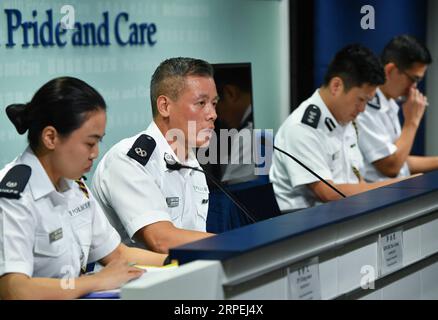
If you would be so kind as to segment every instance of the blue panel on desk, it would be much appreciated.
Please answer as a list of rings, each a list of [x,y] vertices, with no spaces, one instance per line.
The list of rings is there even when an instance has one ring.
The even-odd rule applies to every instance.
[[[331,225],[359,217],[370,213],[429,193],[438,190],[438,185],[434,188],[423,189],[409,188],[382,188],[374,190],[355,196],[282,216],[250,225],[221,234],[214,237],[195,242],[170,250],[171,257],[177,259],[182,263],[188,262],[200,259],[209,260],[223,260],[270,245]],[[429,186],[435,180],[436,174],[432,174],[425,180],[430,179]],[[412,182],[419,177],[408,181]]]

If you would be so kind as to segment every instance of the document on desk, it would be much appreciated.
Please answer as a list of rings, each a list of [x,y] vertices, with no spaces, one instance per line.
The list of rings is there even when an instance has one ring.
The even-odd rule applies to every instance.
[[[164,266],[158,267],[154,266],[136,265],[135,266],[135,267],[146,271],[145,274],[152,272],[159,272],[172,270],[177,268],[178,267],[178,263],[175,262]]]
[[[120,299],[120,287],[119,289],[100,291],[90,293],[80,298],[83,299]],[[175,269],[179,266],[178,265],[177,263],[172,263],[165,266],[159,267],[154,266],[134,265],[135,267],[140,269],[145,270],[145,272],[139,279],[146,277],[151,273],[162,272],[167,272]]]

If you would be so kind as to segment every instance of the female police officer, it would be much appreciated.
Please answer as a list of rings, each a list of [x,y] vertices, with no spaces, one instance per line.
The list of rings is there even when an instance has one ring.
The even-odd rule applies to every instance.
[[[29,146],[24,152],[0,172],[0,298],[62,299],[75,298],[94,291],[117,288],[124,283],[141,275],[142,271],[129,265],[128,261],[145,264],[162,265],[166,255],[156,254],[145,250],[129,248],[120,243],[120,237],[107,220],[101,209],[82,181],[78,179],[91,168],[93,160],[98,156],[98,143],[104,134],[106,119],[105,102],[98,92],[84,82],[74,78],[65,77],[52,80],[40,88],[28,105],[9,105],[5,111],[20,135],[28,131]],[[99,261],[106,266],[102,271],[93,275],[79,276],[87,263]]]

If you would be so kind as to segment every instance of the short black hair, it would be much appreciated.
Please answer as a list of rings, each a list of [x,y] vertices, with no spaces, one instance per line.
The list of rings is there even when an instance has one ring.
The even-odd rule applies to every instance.
[[[226,66],[215,68],[214,78],[219,96],[222,97],[225,85],[233,85],[237,87],[244,92],[249,93],[251,92],[252,85],[251,80],[251,72],[249,67],[243,66],[240,67],[231,65],[230,66]]]
[[[324,78],[324,86],[327,86],[334,77],[340,77],[344,83],[345,91],[349,91],[352,87],[360,87],[365,84],[378,86],[385,83],[385,76],[383,66],[377,56],[369,49],[359,44],[351,44],[340,50],[335,56],[329,65]]]
[[[430,53],[428,49],[424,44],[420,43],[418,39],[410,35],[401,35],[393,38],[385,47],[383,51],[381,56],[382,62],[385,65],[389,63],[394,63],[399,69],[404,70],[410,69],[414,63],[419,63],[423,64],[428,65],[432,63],[432,58]]]
[[[203,60],[185,57],[177,57],[175,58],[171,58],[164,61],[159,65],[152,76],[150,84],[150,95],[153,117],[155,117],[158,113],[156,102],[158,97],[161,95],[165,95],[174,100],[178,99],[180,93],[184,87],[185,83],[185,78],[189,76],[200,76],[213,78],[214,74],[213,67],[207,62]]]
[[[62,136],[66,137],[81,126],[88,118],[90,112],[101,110],[106,111],[106,105],[102,96],[93,88],[82,80],[71,77],[60,77],[51,80],[45,84],[36,92],[31,101],[25,104],[15,104],[9,105],[6,109],[7,115],[16,128],[19,134],[23,134],[28,131],[28,138],[29,144],[32,150],[36,151],[40,143],[40,135],[44,128],[48,126],[53,126]]]

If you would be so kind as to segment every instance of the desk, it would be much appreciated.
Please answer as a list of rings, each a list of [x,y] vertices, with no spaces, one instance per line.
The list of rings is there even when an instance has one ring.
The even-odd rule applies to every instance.
[[[278,217],[224,233],[211,238],[191,243],[171,250],[170,255],[180,261],[181,267],[170,274],[162,274],[137,282],[133,282],[122,288],[122,299],[291,299],[291,294],[288,270],[316,256],[318,260],[320,295],[322,299],[362,298],[383,299],[438,299],[438,171],[327,204]],[[379,273],[379,235],[400,229],[403,237],[402,254],[402,268],[383,275]],[[374,290],[362,290],[361,285],[363,266],[369,266],[374,272]]]

